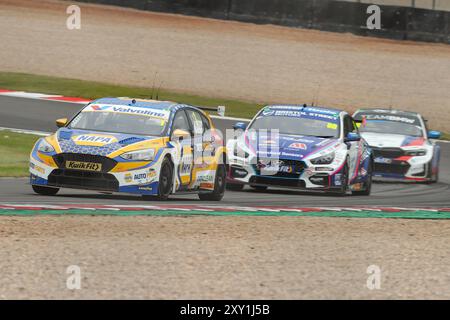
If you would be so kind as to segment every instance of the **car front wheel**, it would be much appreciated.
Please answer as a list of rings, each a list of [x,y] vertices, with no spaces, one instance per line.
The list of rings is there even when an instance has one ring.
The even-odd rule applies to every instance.
[[[159,181],[158,186],[158,194],[154,196],[143,195],[144,200],[157,200],[164,201],[168,199],[172,191],[173,181],[173,166],[171,161],[167,158],[165,158],[161,165]]]
[[[335,191],[331,192],[333,193],[342,196],[346,195],[346,194],[348,187],[349,177],[347,160],[342,168],[340,181],[341,183],[341,187]]]
[[[35,193],[42,195],[50,196],[58,194],[59,188],[45,187],[47,186],[32,185],[32,188]]]
[[[216,173],[215,181],[214,185],[214,189],[212,192],[208,193],[201,193],[198,195],[200,200],[207,201],[218,201],[222,200],[223,197],[225,192],[226,184],[226,170],[225,165],[219,163]]]

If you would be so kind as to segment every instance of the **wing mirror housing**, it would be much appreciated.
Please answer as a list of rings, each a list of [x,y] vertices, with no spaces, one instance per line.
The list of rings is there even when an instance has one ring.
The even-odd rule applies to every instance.
[[[345,138],[344,141],[347,142],[356,142],[361,140],[361,136],[357,133],[349,132]]]
[[[238,122],[234,124],[233,127],[234,130],[241,130],[245,131],[248,125],[247,123],[242,122]]]
[[[68,121],[68,119],[66,118],[60,118],[62,119],[57,119],[56,121],[56,125],[58,128],[65,127],[67,125]]]
[[[441,132],[437,131],[429,131],[428,134],[428,138],[431,139],[440,139],[441,135]]]

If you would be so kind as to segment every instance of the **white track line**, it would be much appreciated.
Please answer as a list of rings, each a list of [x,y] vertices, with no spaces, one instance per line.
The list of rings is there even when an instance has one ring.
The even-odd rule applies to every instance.
[[[0,127],[0,131],[6,131],[4,130],[11,131],[17,133],[29,134],[41,136],[47,136],[51,134],[50,132],[36,131],[35,130],[21,129],[5,127]]]

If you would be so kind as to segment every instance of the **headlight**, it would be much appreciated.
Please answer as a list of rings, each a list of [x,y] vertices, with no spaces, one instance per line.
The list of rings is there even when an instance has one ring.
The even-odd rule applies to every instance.
[[[123,153],[123,154],[119,156],[126,160],[141,161],[149,161],[154,159],[155,151],[155,149],[142,149],[144,150],[140,150]]]
[[[53,146],[49,144],[46,140],[47,139],[42,139],[40,143],[39,142],[38,150],[39,152],[48,153],[53,152],[55,151]]]
[[[316,165],[323,164],[331,164],[333,161],[335,156],[335,152],[333,152],[326,155],[312,159],[310,161],[311,163]]]
[[[410,150],[405,152],[406,155],[409,156],[423,156],[427,154],[426,150],[421,149],[419,150]]]

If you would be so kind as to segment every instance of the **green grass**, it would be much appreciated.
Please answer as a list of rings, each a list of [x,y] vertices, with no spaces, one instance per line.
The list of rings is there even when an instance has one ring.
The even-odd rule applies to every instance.
[[[443,140],[445,140],[450,141],[450,133],[442,133],[442,135],[440,139]]]
[[[29,160],[29,155],[34,144],[39,137],[34,135],[17,133],[6,131],[0,131],[0,177],[17,177],[28,176]]]
[[[125,86],[96,82],[36,75],[19,73],[0,72],[0,88],[14,90],[52,94],[93,99],[104,97],[121,97],[150,98],[152,94],[152,88]],[[159,92],[159,100],[166,100],[185,103],[200,106],[205,106],[212,107],[222,105],[226,105],[226,116],[250,118],[263,106],[256,103],[252,103],[228,99],[223,99],[211,97],[204,97],[165,90],[161,89]],[[154,90],[156,96],[157,88]]]

